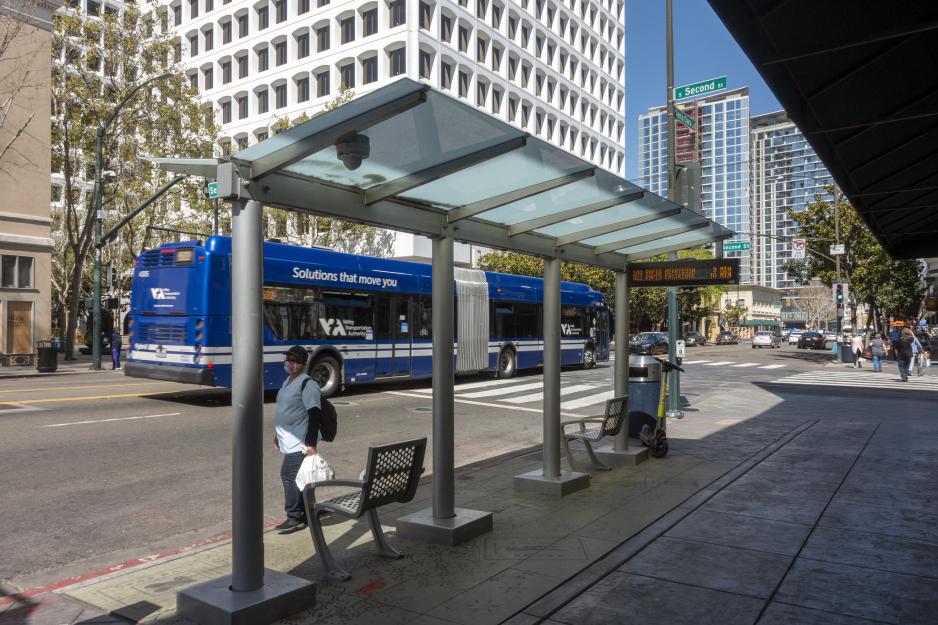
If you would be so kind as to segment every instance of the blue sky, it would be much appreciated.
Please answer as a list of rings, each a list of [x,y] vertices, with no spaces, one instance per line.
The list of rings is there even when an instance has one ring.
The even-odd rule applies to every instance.
[[[727,89],[745,86],[750,87],[750,114],[759,114],[781,109],[780,105],[712,9],[706,0],[673,0],[674,24],[675,85],[678,86],[720,76],[727,76]],[[626,0],[626,179],[637,179],[637,117],[652,106],[664,104],[666,95],[665,54],[665,0]]]

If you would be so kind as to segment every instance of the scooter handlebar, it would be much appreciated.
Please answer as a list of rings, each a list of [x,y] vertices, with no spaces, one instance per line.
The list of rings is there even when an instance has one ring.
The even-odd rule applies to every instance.
[[[684,373],[684,369],[678,365],[671,362],[667,360],[653,356],[653,358],[662,364],[666,372],[670,372],[672,370],[677,370]]]

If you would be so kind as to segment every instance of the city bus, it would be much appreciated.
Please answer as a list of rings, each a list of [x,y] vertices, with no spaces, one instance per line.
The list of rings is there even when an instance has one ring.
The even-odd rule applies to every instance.
[[[279,388],[286,376],[282,363],[284,350],[297,343],[309,352],[308,370],[327,396],[357,384],[432,377],[431,264],[370,257],[272,242],[264,242],[263,328],[265,389]],[[203,242],[169,243],[139,254],[133,273],[126,376],[230,388],[232,377],[231,238],[213,235]],[[454,286],[455,308],[454,366],[457,373],[489,372],[501,378],[513,377],[518,370],[543,366],[542,279],[456,268]],[[561,286],[561,365],[589,368],[609,358],[610,314],[603,295],[584,284],[563,282]]]

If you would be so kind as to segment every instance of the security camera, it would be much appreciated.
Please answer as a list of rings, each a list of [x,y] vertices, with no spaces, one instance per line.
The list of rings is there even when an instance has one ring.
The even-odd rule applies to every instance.
[[[351,133],[340,138],[336,143],[337,156],[349,170],[355,170],[361,165],[362,161],[370,156],[370,142],[369,137],[358,133]]]

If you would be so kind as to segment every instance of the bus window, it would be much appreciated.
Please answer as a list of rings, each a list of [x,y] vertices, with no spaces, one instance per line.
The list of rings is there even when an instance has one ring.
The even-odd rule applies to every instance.
[[[318,288],[264,287],[264,320],[275,336],[281,340],[306,340],[322,338],[323,332],[318,320],[323,314],[323,309]]]
[[[495,302],[494,307],[494,322],[492,330],[493,339],[505,339],[516,337],[515,330],[514,305],[506,302]]]
[[[420,296],[414,300],[414,333],[413,335],[415,339],[432,339],[432,301],[430,297]]]
[[[371,299],[370,295],[355,293],[323,292],[324,316],[320,317],[319,322],[324,332],[326,338],[351,338],[362,339],[371,338],[373,327]]]
[[[538,306],[534,304],[515,304],[515,324],[516,336],[519,338],[537,338],[540,336],[539,331],[539,315]]]
[[[587,309],[582,307],[568,306],[563,306],[561,310],[561,322],[562,334],[565,336],[589,336],[589,322]]]

